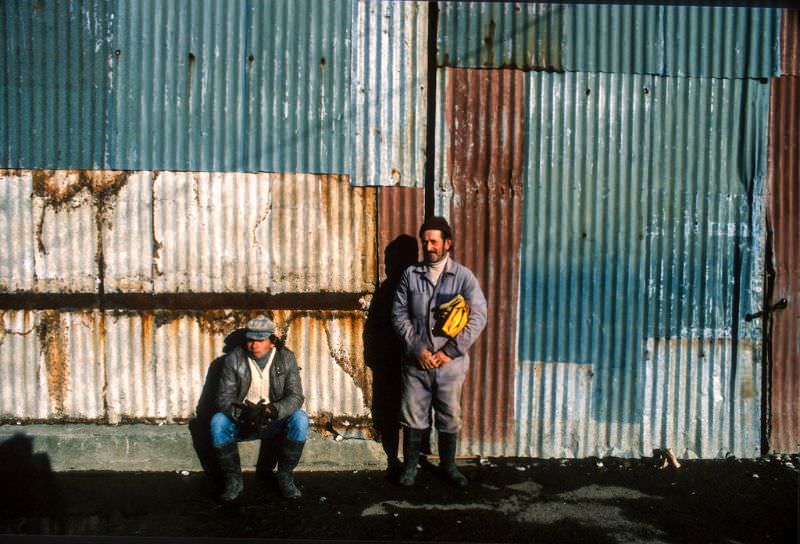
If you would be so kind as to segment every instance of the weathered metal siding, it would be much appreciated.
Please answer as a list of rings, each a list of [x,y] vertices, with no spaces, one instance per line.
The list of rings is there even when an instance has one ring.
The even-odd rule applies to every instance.
[[[5,292],[32,290],[34,286],[34,233],[33,210],[30,196],[32,192],[32,177],[24,171],[0,171],[0,228],[5,235],[0,243],[0,288]]]
[[[516,358],[516,315],[519,274],[519,251],[521,234],[522,182],[525,136],[525,90],[523,72],[515,70],[482,70],[446,69],[440,71],[440,91],[443,95],[445,133],[437,136],[446,162],[446,177],[440,181],[452,194],[451,205],[445,212],[450,218],[454,233],[454,258],[467,266],[475,273],[488,301],[488,325],[470,352],[471,366],[464,393],[464,428],[462,435],[465,450],[486,455],[505,454],[513,434],[514,362]]]
[[[128,2],[120,4],[114,25],[113,150],[110,159],[116,168],[133,169],[347,173],[349,153],[350,2],[279,1],[267,3],[238,0],[231,2],[174,3],[168,2]]]
[[[779,66],[779,9],[741,7],[565,4],[537,4],[486,2],[441,2],[439,18],[438,66],[473,68],[494,68],[547,69],[559,71],[598,72],[717,77],[770,77],[778,74]]]
[[[92,420],[102,418],[104,410],[103,395],[105,379],[102,347],[98,340],[98,331],[102,330],[100,323],[102,316],[94,310],[70,312],[49,311],[5,310],[2,314],[2,342],[0,346],[0,367],[3,379],[0,385],[3,400],[0,415],[3,419],[14,418],[29,420],[49,419]]]
[[[418,230],[424,219],[424,193],[422,189],[391,187],[380,187],[378,191],[378,221],[377,226],[378,248],[378,280],[383,281],[387,278],[386,263],[386,251],[388,246],[399,237],[405,235],[416,239]]]
[[[354,5],[352,77],[352,103],[354,109],[352,175],[352,183],[359,185],[396,185],[412,187],[422,187],[424,179],[426,119],[428,24],[428,4],[424,2],[378,2],[361,0]]]
[[[800,77],[784,76],[772,81],[767,204],[767,213],[771,236],[772,262],[767,264],[775,269],[774,284],[771,298],[767,302],[771,305],[784,298],[788,300],[788,307],[773,314],[772,321],[771,358],[772,364],[771,373],[770,450],[780,452],[797,452],[800,448],[800,106]],[[800,23],[800,19],[795,15],[795,24]]]
[[[758,206],[764,177],[766,85],[753,81],[674,78],[612,74],[528,74],[529,103],[529,151],[527,163],[520,303],[520,361],[517,376],[519,452],[524,455],[641,455],[653,447],[674,446],[679,456],[716,456],[726,451],[748,456],[759,453],[760,331],[742,319],[760,300],[759,256],[763,237]]]
[[[175,421],[193,418],[211,363],[223,355],[224,338],[259,312],[227,310],[200,312],[178,312],[163,310],[152,312],[111,311],[7,310],[2,313],[0,352],[0,418],[23,420],[95,420],[113,423],[135,420]],[[358,423],[368,414],[371,384],[360,347],[364,321],[362,312],[321,312],[316,314],[288,311],[274,311],[273,316],[298,360],[307,398],[305,409],[316,419],[327,422],[334,416]]]
[[[514,67],[526,69],[538,68],[562,70],[564,15],[569,8],[563,5],[542,3],[538,4],[503,2],[439,2],[438,40],[437,62],[439,66],[471,68],[493,68]]]
[[[660,6],[627,5],[572,5],[566,8],[564,17],[565,23],[564,60],[565,68],[570,71],[652,74],[664,73],[664,59],[663,11]]]
[[[781,73],[784,75],[791,75],[796,76],[800,75],[800,9],[784,9],[782,13],[781,40]]]
[[[247,144],[248,156],[245,163],[248,170],[280,172],[344,173],[351,172],[352,137],[351,72],[351,32],[353,4],[351,0],[337,0],[322,2],[311,0],[280,0],[276,2],[249,2],[246,32],[249,50],[245,72],[245,95],[248,109]]]
[[[108,144],[109,61],[111,57],[110,32],[113,4],[99,0],[36,2],[11,0],[0,3],[0,120],[0,167],[9,168],[35,167],[42,168],[96,168],[104,166]]]
[[[663,6],[664,44],[664,55],[665,75],[749,78],[770,77],[780,74],[780,9],[772,8],[691,6]]]
[[[316,292],[320,291],[365,292],[372,289],[375,275],[375,217],[376,213],[375,188],[350,187],[346,177],[305,175],[173,173],[161,172],[155,182],[155,243],[157,248],[155,288],[157,292]]]

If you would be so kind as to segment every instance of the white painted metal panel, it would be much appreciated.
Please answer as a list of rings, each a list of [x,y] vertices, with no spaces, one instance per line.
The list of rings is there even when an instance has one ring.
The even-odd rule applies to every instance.
[[[98,267],[96,260],[97,238],[97,225],[90,186],[85,184],[78,171],[57,170],[34,172],[33,213],[36,249],[34,257],[37,290],[43,292],[91,292],[97,289]]]
[[[644,367],[644,388],[642,438],[644,451],[649,452],[654,448],[671,447],[679,457],[696,458],[719,458],[731,453],[738,457],[757,457],[760,453],[760,371],[754,361],[752,341],[738,341],[735,358],[731,338],[702,338],[661,340],[647,339]]]
[[[153,172],[136,172],[130,174],[114,200],[110,203],[103,219],[103,228],[104,286],[106,292],[152,292],[153,288]]]
[[[592,365],[570,362],[523,362],[518,363],[515,392],[518,400],[516,453],[511,448],[504,454],[551,458],[577,458],[591,456],[639,456],[640,425],[634,421],[630,423],[610,421],[598,417],[593,408],[593,384],[594,374]]]
[[[44,383],[40,381],[38,359],[39,349],[36,331],[36,312],[21,310],[6,310],[2,314],[0,333],[0,418],[46,418],[48,414],[47,391]]]
[[[270,293],[331,291],[344,292],[361,292],[372,290],[376,264],[375,242],[376,210],[374,188],[351,187],[346,177],[337,176],[257,174],[181,173],[161,172],[155,180],[154,224],[155,238],[155,292],[238,292],[257,291]]]
[[[424,2],[381,2],[360,0],[355,6],[353,32],[352,90],[355,113],[353,159],[353,183],[359,185],[396,185],[412,187],[422,187],[424,179],[426,120],[428,13],[428,4]]]
[[[32,187],[32,177],[30,171],[0,171],[0,231],[3,235],[0,245],[0,291],[15,291],[32,290],[34,283],[34,240],[33,215],[31,199]]]

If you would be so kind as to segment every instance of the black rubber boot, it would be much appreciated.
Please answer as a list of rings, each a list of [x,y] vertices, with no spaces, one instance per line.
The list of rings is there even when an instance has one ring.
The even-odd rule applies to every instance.
[[[283,439],[280,435],[275,437],[261,440],[258,459],[256,466],[256,474],[259,480],[265,483],[272,483],[275,481],[273,471],[277,465]]]
[[[240,458],[237,443],[234,441],[219,447],[215,447],[215,451],[224,480],[224,489],[219,498],[223,502],[229,503],[234,501],[239,498],[243,490],[243,480],[241,470]]]
[[[403,469],[398,481],[399,484],[404,487],[412,487],[415,482],[423,436],[426,431],[404,427],[403,432],[403,454],[404,460]]]
[[[293,471],[297,465],[301,457],[304,448],[305,442],[292,441],[287,438],[283,442],[278,459],[278,466],[276,478],[279,489],[283,497],[287,499],[297,499],[301,497],[301,493],[295,484],[293,478]]]
[[[459,488],[463,488],[467,486],[468,482],[465,476],[457,469],[455,461],[455,455],[457,447],[457,433],[450,433],[438,432],[438,438],[439,454],[440,462],[439,466],[440,472],[444,479],[449,483]]]

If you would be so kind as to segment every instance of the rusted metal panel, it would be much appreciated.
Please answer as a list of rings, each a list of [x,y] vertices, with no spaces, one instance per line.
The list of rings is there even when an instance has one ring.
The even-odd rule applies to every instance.
[[[784,298],[788,300],[788,307],[773,314],[772,319],[771,362],[770,450],[778,452],[800,452],[800,106],[800,78],[791,75],[772,80],[768,174],[767,214],[771,236],[772,263],[767,264],[774,269],[774,286],[768,304],[772,305]]]
[[[514,376],[516,356],[516,324],[522,215],[522,178],[525,135],[525,84],[523,72],[515,70],[487,70],[447,69],[440,71],[445,133],[437,136],[445,159],[446,174],[439,187],[452,194],[451,206],[444,211],[451,221],[454,234],[454,258],[467,266],[475,273],[489,303],[487,328],[470,352],[472,363],[464,394],[465,415],[463,437],[465,450],[490,455],[504,454],[514,434]]]
[[[411,264],[412,255],[419,261],[419,252],[413,252],[405,250],[412,242],[416,243],[418,229],[424,219],[424,193],[423,189],[390,187],[380,187],[377,198],[378,204],[378,249],[379,271],[378,281],[384,281],[391,272],[386,268],[392,266],[392,262],[400,264]]]
[[[761,351],[761,330],[743,319],[761,300],[762,211],[766,128],[766,86],[759,81],[700,78],[666,78],[626,74],[530,72],[528,76],[528,142],[519,309],[518,430],[520,453],[539,455],[644,455],[652,443],[683,449],[687,455],[716,456],[725,450],[750,457],[759,453],[760,376],[756,370]],[[697,380],[709,382],[725,368],[723,386],[696,394]],[[696,433],[682,436],[670,422],[692,420]],[[659,394],[673,390],[673,405]],[[721,407],[713,391],[724,394]],[[707,437],[726,438],[722,445]]]
[[[2,342],[0,346],[0,363],[3,379],[1,384],[3,402],[0,416],[4,419],[41,420],[97,420],[104,416],[103,396],[105,379],[102,346],[98,340],[102,333],[101,316],[97,311],[62,312],[51,310],[45,311],[5,310],[2,315]]]
[[[18,171],[0,170],[0,232],[4,233],[3,239],[0,243],[0,290],[7,292],[32,290],[34,286],[34,235],[33,210],[31,196],[33,190],[32,177],[29,171]]]
[[[330,176],[227,173],[182,173],[160,172],[155,181],[154,222],[156,253],[156,292],[238,292],[257,291],[273,293],[288,292],[368,292],[373,288],[376,262],[376,201],[374,188],[351,187],[346,177]]]
[[[800,9],[787,9],[783,10],[782,14],[781,37],[781,73],[785,75],[800,76]]]
[[[352,93],[354,110],[352,174],[351,183],[358,185],[396,185],[421,188],[423,184],[425,158],[428,26],[428,2],[407,2],[367,1],[361,0],[354,4],[352,83]]]
[[[228,335],[246,325],[247,320],[263,313],[255,311],[224,310],[211,312],[177,312],[164,310],[150,313],[108,312],[106,318],[106,346],[108,373],[108,417],[111,422],[134,420],[183,420],[193,417],[204,388],[213,385],[206,383],[213,364],[218,364]],[[306,400],[304,408],[316,421],[349,420],[354,424],[363,424],[371,394],[370,376],[364,364],[362,342],[364,318],[362,312],[338,313],[325,312],[307,313],[287,310],[270,313],[289,348],[293,350],[300,366]]]
[[[439,2],[437,63],[439,67],[482,68],[495,68],[514,67],[522,69],[543,69],[562,70],[563,64],[564,16],[569,8],[565,5],[541,3],[505,2],[459,2]]]

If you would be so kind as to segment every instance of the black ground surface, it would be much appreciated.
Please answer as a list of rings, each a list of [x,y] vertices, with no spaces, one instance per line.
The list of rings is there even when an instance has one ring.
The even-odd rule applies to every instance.
[[[281,501],[275,490],[257,480],[253,472],[245,473],[245,494],[240,505],[223,507],[212,499],[214,487],[205,474],[92,472],[48,473],[19,471],[4,474],[0,521],[0,540],[9,540],[11,535],[46,535],[127,536],[126,541],[138,541],[139,537],[218,537],[252,539],[274,539],[485,542],[792,542],[798,542],[798,456],[753,460],[683,461],[681,468],[657,469],[651,460],[599,459],[569,460],[498,460],[461,466],[471,483],[466,490],[451,489],[431,470],[422,470],[415,488],[407,490],[390,483],[382,471],[297,472],[296,478],[305,496],[297,502]]]

